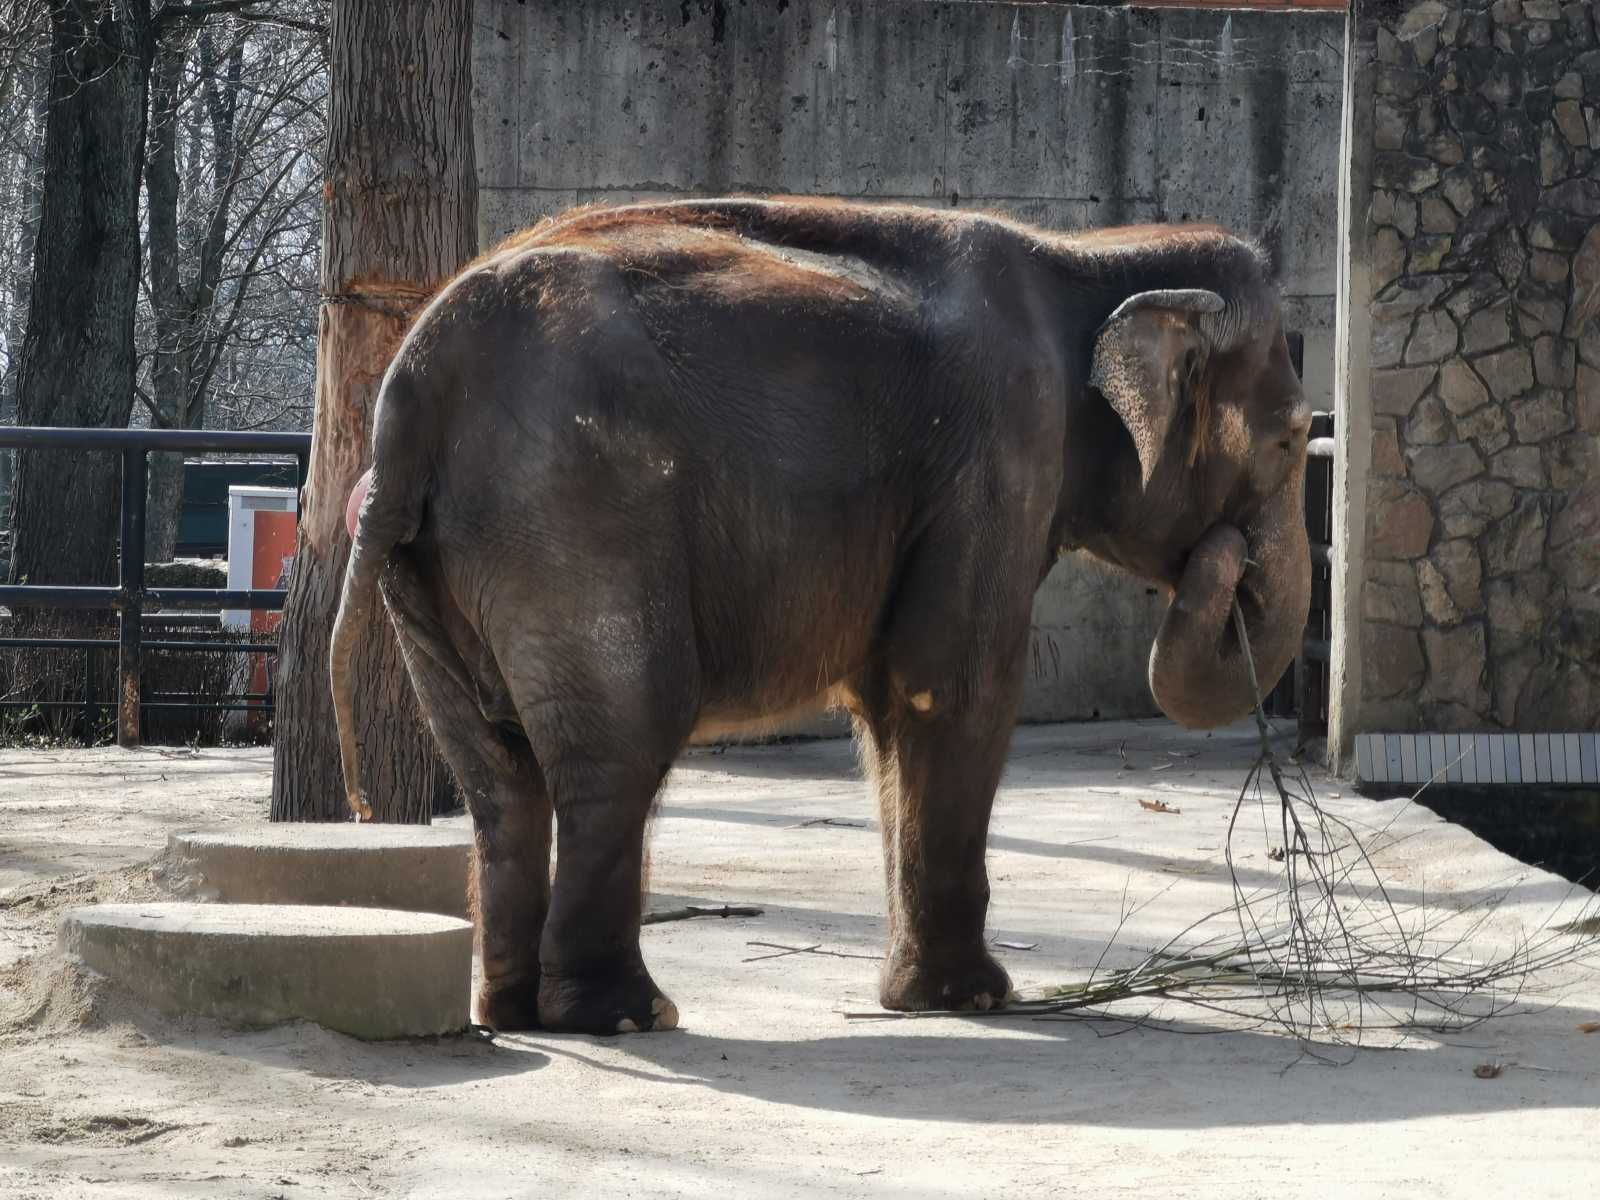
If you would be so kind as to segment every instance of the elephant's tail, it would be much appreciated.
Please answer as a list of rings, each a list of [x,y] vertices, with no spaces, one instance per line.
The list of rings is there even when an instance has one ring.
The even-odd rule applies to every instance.
[[[374,415],[373,465],[353,491],[347,518],[351,525],[352,546],[346,566],[338,612],[333,627],[329,658],[330,680],[347,800],[352,813],[361,821],[371,821],[373,812],[362,790],[353,662],[354,656],[378,604],[378,582],[394,548],[416,536],[428,487],[427,466],[419,454],[427,439],[420,437],[414,421],[416,407],[412,402],[413,382],[404,368],[392,367],[382,387]],[[364,498],[356,495],[366,485]]]

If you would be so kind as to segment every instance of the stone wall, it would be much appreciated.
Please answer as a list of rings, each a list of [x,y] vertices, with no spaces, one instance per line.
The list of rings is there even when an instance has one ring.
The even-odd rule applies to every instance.
[[[596,0],[580,5],[478,0],[474,66],[482,236],[486,243],[571,204],[736,192],[822,194],[996,210],[1059,229],[1166,219],[1216,221],[1263,238],[1282,276],[1288,324],[1306,334],[1307,391],[1321,407],[1331,402],[1342,13],[1209,11],[1021,3],[931,3],[926,0],[762,0],[758,3]],[[1038,597],[1025,714],[1040,720],[1153,714],[1144,668],[1164,603],[1152,590],[1075,559],[1057,565]]]
[[[1347,326],[1340,502],[1348,511],[1342,550],[1344,684],[1334,731],[1335,754],[1359,731],[1574,730],[1600,726],[1600,324],[1593,321],[1600,299],[1600,10],[1592,0],[1356,0],[1351,53],[1348,298],[1359,310]]]

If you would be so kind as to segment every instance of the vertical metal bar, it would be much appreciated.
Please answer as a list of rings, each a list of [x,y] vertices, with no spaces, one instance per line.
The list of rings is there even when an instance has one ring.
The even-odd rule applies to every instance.
[[[119,746],[125,749],[137,748],[141,744],[140,706],[142,599],[144,575],[146,495],[146,452],[142,447],[123,450],[122,458],[119,633],[119,673],[117,735]]]
[[[84,652],[83,698],[82,705],[83,737],[85,746],[93,746],[96,710],[94,691],[95,646],[85,646]]]

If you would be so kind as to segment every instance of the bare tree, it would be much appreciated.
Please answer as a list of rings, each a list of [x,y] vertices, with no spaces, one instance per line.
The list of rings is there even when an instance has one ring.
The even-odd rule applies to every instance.
[[[134,334],[141,271],[140,196],[151,75],[162,36],[176,26],[226,14],[246,15],[289,27],[312,27],[304,0],[46,0],[50,39],[41,200],[27,321],[18,370],[17,417],[21,423],[113,427],[129,423],[138,366]],[[27,452],[19,455],[11,505],[14,542],[9,576],[34,582],[99,582],[111,574],[116,528],[118,469],[112,455]]]
[[[477,199],[470,103],[472,0],[335,0],[330,44],[331,84],[326,175],[317,405],[310,477],[282,634],[272,808],[273,820],[347,818],[328,677],[329,638],[350,546],[344,523],[345,498],[370,460],[370,418],[380,381],[410,319],[427,297],[475,252]],[[450,779],[421,723],[392,633],[382,612],[376,614],[354,664],[361,692],[370,699],[357,727],[375,812],[379,819],[426,822]]]
[[[271,424],[282,415],[309,416],[314,348],[314,279],[286,280],[315,258],[326,63],[321,37],[248,19],[175,28],[159,51],[152,76],[150,145],[147,166],[149,325],[148,389],[138,392],[152,426],[194,429],[213,423],[209,402],[221,381],[231,401],[220,414],[224,426]],[[169,559],[175,546],[182,489],[182,457],[162,454],[152,461],[147,543],[151,558]],[[247,341],[258,349],[275,344],[289,352],[289,378],[263,360],[241,375],[238,352]],[[247,379],[264,405],[239,401],[238,385]]]

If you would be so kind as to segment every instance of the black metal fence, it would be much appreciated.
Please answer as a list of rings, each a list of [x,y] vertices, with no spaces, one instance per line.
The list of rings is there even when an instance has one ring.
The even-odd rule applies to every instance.
[[[211,610],[239,608],[281,611],[287,593],[281,589],[243,590],[197,588],[146,588],[144,580],[147,483],[147,456],[151,451],[257,453],[291,456],[297,461],[296,487],[304,487],[312,435],[303,433],[250,433],[198,430],[124,430],[34,427],[0,428],[0,449],[116,452],[121,458],[119,581],[116,586],[0,585],[0,605],[21,608],[59,608],[116,612],[119,638],[0,638],[0,648],[81,649],[85,657],[85,692],[81,701],[57,701],[57,707],[83,706],[89,727],[100,704],[94,696],[92,661],[96,652],[114,648],[118,651],[117,741],[124,749],[139,746],[143,711],[205,707],[260,711],[270,705],[270,698],[246,696],[243,703],[191,703],[165,697],[144,699],[141,680],[144,651],[196,651],[260,654],[277,650],[271,643],[167,640],[143,641],[145,606]],[[38,701],[0,701],[0,707],[35,707]]]

